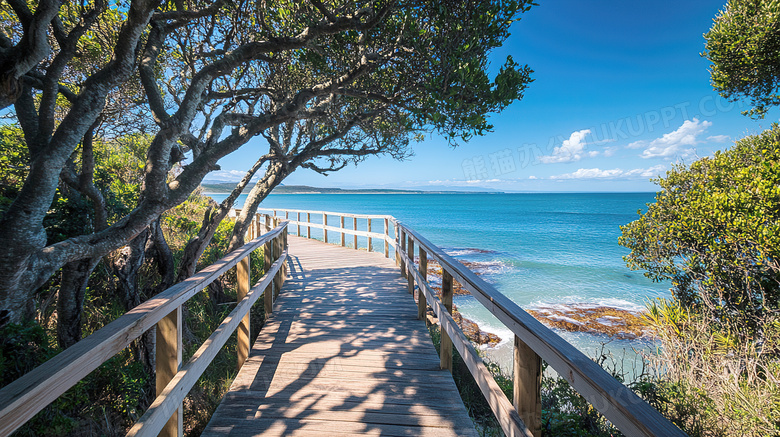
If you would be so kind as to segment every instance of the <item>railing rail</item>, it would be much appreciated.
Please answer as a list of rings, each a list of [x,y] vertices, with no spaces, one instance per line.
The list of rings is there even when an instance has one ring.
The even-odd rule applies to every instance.
[[[453,344],[461,355],[507,435],[537,436],[541,435],[541,360],[543,359],[564,378],[591,404],[627,436],[686,436],[683,432],[647,403],[590,359],[467,268],[414,230],[390,216],[367,216],[372,218],[385,219],[395,227],[393,246],[401,273],[408,281],[409,293],[418,290],[418,317],[424,320],[429,304],[438,318],[442,334],[440,349],[442,368],[452,369],[452,350]],[[457,281],[508,328],[514,333],[514,398],[512,404],[504,395],[468,340],[451,317],[453,281]],[[432,258],[442,266],[442,294],[439,300],[427,280],[427,262]],[[295,222],[300,226],[316,226],[309,222],[311,215],[322,213],[302,210],[275,210],[286,213],[306,214],[307,222]],[[419,255],[420,269],[415,266],[415,245]],[[355,215],[329,212],[331,216],[351,217]],[[392,240],[386,230],[386,242]]]
[[[277,221],[276,227],[259,236],[259,221],[254,219],[250,234],[253,240],[182,282],[169,288],[129,311],[112,322],[0,390],[0,436],[9,435],[91,372],[118,353],[151,328],[157,327],[157,399],[127,435],[182,435],[181,408],[183,399],[234,330],[238,329],[238,341],[239,367],[243,362],[249,349],[249,309],[266,289],[266,308],[283,281],[285,273],[287,223]],[[236,268],[238,280],[237,288],[239,301],[236,307],[188,362],[182,366],[181,320],[183,304],[231,268]],[[250,253],[264,245],[273,251],[273,262],[256,285],[249,289]]]
[[[339,234],[340,245],[346,248],[346,234],[354,237],[352,245],[354,249],[358,249],[358,237],[366,238],[366,247],[369,252],[373,250],[373,239],[382,240],[385,257],[389,258],[391,246],[396,251],[396,238],[390,236],[390,223],[395,223],[395,218],[387,215],[377,215],[342,213],[323,211],[313,211],[290,209],[268,209],[260,208],[259,211],[264,211],[276,217],[283,218],[288,221],[290,226],[296,226],[298,236],[303,236],[300,228],[306,228],[306,238],[311,238],[311,228],[322,230],[324,242],[328,242],[328,231]],[[383,233],[372,232],[374,221],[379,221],[383,223]],[[328,217],[335,217],[339,223],[339,227],[328,224]],[[365,220],[366,230],[358,230],[358,219]],[[321,223],[311,222],[312,215],[323,218]],[[351,228],[345,226],[345,218],[352,218]],[[301,214],[305,214],[306,220],[302,220]]]

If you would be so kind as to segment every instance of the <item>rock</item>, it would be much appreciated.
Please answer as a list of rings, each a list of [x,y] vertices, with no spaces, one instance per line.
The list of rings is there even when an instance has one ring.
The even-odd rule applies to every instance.
[[[582,332],[605,335],[618,339],[634,339],[650,336],[651,332],[646,322],[641,314],[618,308],[585,304],[569,304],[552,307],[544,307],[526,310],[546,326],[573,332]]]

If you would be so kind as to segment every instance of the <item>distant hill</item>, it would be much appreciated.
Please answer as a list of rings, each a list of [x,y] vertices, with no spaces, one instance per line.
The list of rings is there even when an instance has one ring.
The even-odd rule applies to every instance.
[[[350,189],[330,188],[314,187],[302,185],[280,185],[273,190],[271,194],[438,194],[459,194],[463,193],[476,194],[474,193],[494,194],[500,192],[494,191],[486,191],[482,192],[466,190],[438,190],[434,191],[422,190],[379,189]],[[212,194],[229,194],[235,187],[236,183],[228,182],[220,182],[218,183],[205,183],[201,185],[205,193]],[[249,185],[243,192],[247,193],[252,189]]]

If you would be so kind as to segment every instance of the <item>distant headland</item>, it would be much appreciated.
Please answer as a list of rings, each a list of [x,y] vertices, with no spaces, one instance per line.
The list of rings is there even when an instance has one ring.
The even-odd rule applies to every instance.
[[[275,187],[271,194],[503,194],[503,192],[494,190],[476,191],[466,189],[460,190],[455,189],[449,190],[413,190],[391,189],[351,189],[331,188],[315,187],[303,185],[282,185]],[[230,182],[219,182],[217,183],[205,183],[201,185],[204,193],[211,194],[230,194],[237,184]],[[251,189],[251,185],[244,190],[244,193],[248,193]]]

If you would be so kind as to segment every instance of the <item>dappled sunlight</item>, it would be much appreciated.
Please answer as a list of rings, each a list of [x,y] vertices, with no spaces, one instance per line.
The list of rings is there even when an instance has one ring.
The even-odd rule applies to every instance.
[[[347,250],[317,242],[290,238],[292,269],[271,315],[260,333],[247,361],[203,435],[324,435],[357,433],[367,435],[473,435],[474,430],[449,372],[440,369],[439,359],[424,323],[416,318],[417,308],[393,262],[380,255]]]

